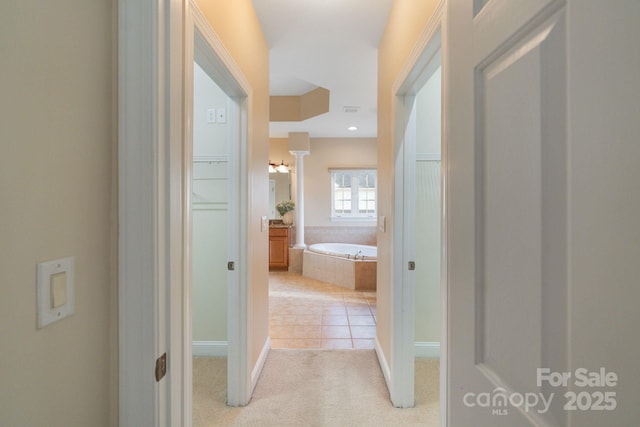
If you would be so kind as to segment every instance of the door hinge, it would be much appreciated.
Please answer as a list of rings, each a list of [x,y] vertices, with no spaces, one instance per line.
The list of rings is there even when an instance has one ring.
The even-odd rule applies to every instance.
[[[409,261],[408,264],[408,270],[410,271],[414,271],[415,269],[415,262],[413,261]]]
[[[229,271],[234,271],[235,269],[235,263],[233,261],[229,261],[227,267]]]
[[[167,357],[166,352],[156,360],[155,367],[155,378],[157,382],[158,382],[165,376],[167,367]]]

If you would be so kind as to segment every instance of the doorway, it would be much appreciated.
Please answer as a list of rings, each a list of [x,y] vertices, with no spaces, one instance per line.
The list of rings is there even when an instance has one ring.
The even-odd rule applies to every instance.
[[[446,340],[446,279],[443,266],[447,260],[444,256],[445,239],[441,232],[445,220],[442,208],[443,188],[441,160],[443,110],[440,14],[436,14],[419,41],[420,53],[405,65],[405,71],[394,85],[395,101],[395,164],[394,183],[396,198],[394,206],[394,234],[398,236],[393,245],[393,264],[394,294],[399,296],[394,303],[394,311],[400,314],[393,321],[401,326],[396,330],[403,331],[393,338],[398,361],[394,368],[398,382],[392,394],[394,406],[411,407],[415,404],[415,357],[440,358],[440,394],[441,419],[444,423],[446,403],[442,398],[446,395],[442,372],[446,370],[444,352]]]
[[[410,276],[414,283],[416,307],[415,312],[415,343],[416,357],[427,357],[438,358],[440,347],[440,312],[441,216],[441,61],[439,50],[423,73],[427,80],[414,96],[406,134],[405,145],[412,144],[411,148],[405,147],[406,164],[405,179],[407,185],[405,197],[412,202],[405,204],[412,210],[407,212],[406,237],[411,240],[407,242],[407,263],[412,259],[415,264],[414,273]]]
[[[191,189],[184,194],[191,200],[188,218],[191,224],[188,252],[191,252],[191,264],[185,267],[191,270],[191,336],[193,357],[202,357],[201,363],[212,357],[227,357],[227,288],[230,281],[236,279],[227,270],[227,260],[232,259],[229,242],[235,238],[233,229],[228,226],[236,214],[237,205],[228,203],[231,189],[237,186],[231,173],[236,167],[230,154],[230,124],[227,119],[227,112],[232,103],[229,97],[216,83],[206,70],[210,68],[203,53],[196,50],[193,73],[192,137],[185,152],[192,151],[191,169],[185,167]]]
[[[193,356],[227,356],[227,405],[232,406],[245,405],[251,396],[252,378],[247,356],[247,246],[246,242],[247,192],[247,123],[248,85],[237,72],[217,37],[195,5],[191,3],[186,15],[184,82],[184,95],[183,200],[183,247],[184,283],[183,339],[175,343],[174,351],[183,353],[183,407],[184,425],[191,425],[192,409],[192,385]]]

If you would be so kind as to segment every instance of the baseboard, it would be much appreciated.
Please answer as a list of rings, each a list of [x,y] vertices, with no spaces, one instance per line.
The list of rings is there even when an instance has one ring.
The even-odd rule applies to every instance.
[[[390,381],[391,375],[389,366],[382,350],[381,349],[380,344],[376,336],[374,347],[379,363],[382,372],[387,386],[387,390],[391,390],[391,385]]]
[[[260,375],[263,369],[267,357],[271,347],[271,340],[268,335],[264,344],[257,361],[252,371],[251,377],[251,381],[252,393],[255,388],[258,381]]]
[[[440,359],[440,342],[415,342],[415,358],[431,358]]]
[[[228,341],[192,341],[192,350],[193,356],[218,357],[226,357],[228,353]]]

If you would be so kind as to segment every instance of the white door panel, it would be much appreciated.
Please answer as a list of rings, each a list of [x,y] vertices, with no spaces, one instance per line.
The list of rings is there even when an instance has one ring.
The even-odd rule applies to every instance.
[[[566,301],[567,276],[563,267],[566,244],[566,105],[565,48],[565,15],[556,2],[490,2],[472,18],[471,6],[452,5],[449,12],[450,56],[450,133],[447,166],[451,171],[464,168],[467,172],[450,176],[447,195],[449,218],[448,227],[449,327],[449,422],[451,426],[546,425],[565,425],[562,407],[546,407],[550,391],[561,395],[562,389],[548,390],[537,387],[537,368],[548,367],[554,370],[565,370],[566,356],[566,320],[556,307]],[[467,48],[473,55],[461,55]]]

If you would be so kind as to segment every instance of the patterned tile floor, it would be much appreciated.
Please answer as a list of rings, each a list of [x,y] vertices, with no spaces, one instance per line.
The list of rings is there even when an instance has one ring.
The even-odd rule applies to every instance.
[[[270,307],[269,328],[272,348],[373,349],[376,332],[376,291],[353,291],[288,272],[269,272],[269,303]]]

